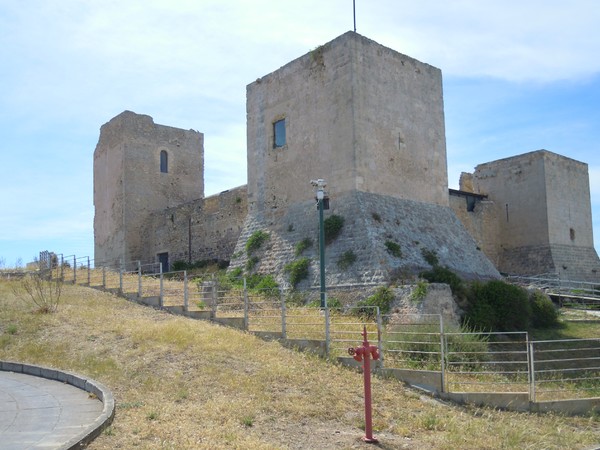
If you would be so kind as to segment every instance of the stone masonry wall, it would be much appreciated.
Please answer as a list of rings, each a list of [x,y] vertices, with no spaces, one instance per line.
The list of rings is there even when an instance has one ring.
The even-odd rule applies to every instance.
[[[416,274],[431,268],[423,256],[423,250],[435,251],[441,265],[447,266],[464,278],[475,279],[498,278],[499,274],[477,245],[450,208],[386,196],[361,192],[354,192],[337,198],[325,217],[335,214],[343,217],[345,221],[341,235],[332,243],[326,247],[326,274],[327,284],[332,286],[382,283],[394,277],[412,278]],[[248,259],[245,250],[245,244],[254,231],[261,230],[270,233],[270,239],[254,254],[260,259],[253,271],[266,274],[277,274],[280,282],[286,283],[285,265],[302,257],[310,258],[310,278],[299,286],[319,287],[318,214],[314,201],[291,206],[287,213],[275,221],[256,214],[250,214],[247,218],[231,262],[231,268],[244,268]],[[346,270],[340,268],[338,262],[344,253],[352,250],[357,260]],[[312,238],[313,245],[300,256],[295,256],[295,245],[305,238]],[[386,246],[387,241],[399,244],[402,254],[398,257],[391,255]]]
[[[142,231],[144,240],[148,243],[144,256],[144,260],[155,260],[158,253],[168,253],[170,262],[180,261],[189,262],[212,259],[229,260],[234,251],[237,242],[247,213],[247,191],[246,186],[241,186],[204,199],[200,199],[180,206],[153,213]]]

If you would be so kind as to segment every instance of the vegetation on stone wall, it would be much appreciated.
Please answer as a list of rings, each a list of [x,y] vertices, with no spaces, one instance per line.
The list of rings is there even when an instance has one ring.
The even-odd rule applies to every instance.
[[[376,314],[374,307],[379,307],[379,310],[382,315],[388,314],[391,308],[391,306],[395,298],[392,290],[388,287],[383,286],[378,288],[373,295],[362,301],[357,303],[359,314],[369,318],[374,318]]]
[[[415,302],[419,302],[423,300],[426,296],[428,291],[429,284],[427,281],[423,280],[418,280],[418,281],[411,294],[410,299],[411,301]]]
[[[344,223],[344,217],[337,215],[333,215],[324,220],[324,237],[326,245],[334,241],[341,233]]]
[[[449,285],[453,294],[460,303],[466,298],[467,291],[467,287],[459,276],[446,267],[435,265],[431,270],[421,273],[420,276],[431,283],[441,283]]]
[[[246,271],[251,272],[256,266],[260,260],[257,256],[252,256],[247,259],[245,267]]]
[[[401,258],[402,257],[402,253],[401,248],[399,244],[393,241],[389,240],[385,242],[385,246],[388,253],[397,258]]]
[[[338,259],[337,263],[338,267],[342,270],[346,270],[347,269],[352,265],[353,265],[357,258],[356,254],[351,250],[344,252]]]
[[[266,240],[270,237],[268,233],[261,230],[257,230],[249,237],[247,241],[245,246],[247,254],[250,255],[261,247]]]
[[[432,266],[433,267],[437,266],[439,262],[438,256],[436,251],[424,248],[421,251],[421,253],[426,262]]]
[[[284,272],[289,274],[289,280],[294,289],[300,282],[308,277],[310,261],[310,259],[305,257],[287,264],[284,268]]]
[[[313,240],[307,237],[295,244],[295,254],[296,256],[300,256],[306,249],[310,248],[313,244]]]

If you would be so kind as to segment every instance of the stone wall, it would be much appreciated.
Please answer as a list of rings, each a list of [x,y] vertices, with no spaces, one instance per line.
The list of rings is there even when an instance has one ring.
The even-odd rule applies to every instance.
[[[157,254],[162,253],[168,253],[170,262],[181,261],[191,263],[202,260],[229,260],[234,251],[247,214],[247,186],[241,186],[213,196],[187,203],[180,206],[153,213],[141,232],[142,238],[147,244],[143,256],[143,260],[156,260]]]
[[[353,192],[337,198],[326,213],[326,218],[334,214],[342,216],[345,222],[341,235],[326,248],[326,277],[328,285],[373,284],[385,282],[393,278],[413,279],[416,274],[432,268],[423,255],[423,250],[435,252],[441,265],[446,266],[466,279],[481,279],[496,278],[500,275],[483,253],[450,208],[436,205],[363,192]],[[302,257],[310,258],[310,276],[300,287],[319,287],[318,213],[314,202],[310,201],[293,205],[276,222],[258,214],[248,214],[230,266],[244,268],[248,259],[245,249],[245,244],[254,231],[261,230],[270,233],[270,239],[254,254],[260,260],[253,270],[265,274],[277,274],[280,282],[286,283],[285,265]],[[338,263],[345,253],[351,251],[356,255],[356,261],[347,269],[341,268]],[[295,255],[295,245],[305,238],[310,238],[314,244],[299,256]],[[401,256],[393,256],[387,249],[386,242],[399,244],[401,251]]]

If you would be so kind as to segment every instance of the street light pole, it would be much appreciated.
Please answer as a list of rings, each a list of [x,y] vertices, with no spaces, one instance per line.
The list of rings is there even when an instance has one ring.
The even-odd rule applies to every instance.
[[[319,212],[319,242],[320,264],[320,308],[327,308],[325,274],[325,248],[324,225],[324,202],[325,194],[324,189],[327,183],[322,179],[315,180],[311,181],[311,184],[317,188],[316,193],[318,210]]]

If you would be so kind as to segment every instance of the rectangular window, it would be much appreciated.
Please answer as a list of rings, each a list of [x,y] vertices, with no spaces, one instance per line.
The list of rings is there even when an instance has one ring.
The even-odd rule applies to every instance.
[[[276,121],[273,125],[274,141],[274,148],[278,148],[282,147],[286,145],[286,126],[285,119]]]

